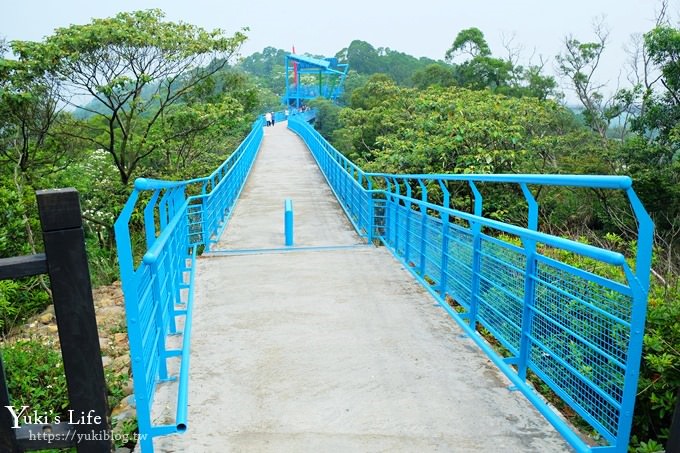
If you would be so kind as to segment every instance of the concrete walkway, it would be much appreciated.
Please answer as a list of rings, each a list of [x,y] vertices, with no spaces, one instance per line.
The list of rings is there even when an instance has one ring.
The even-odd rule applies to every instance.
[[[288,130],[285,122],[265,129],[263,143],[257,159],[224,234],[214,249],[221,250],[274,248],[284,246],[284,200],[289,197],[293,202],[295,231],[294,245],[300,247],[362,244],[333,195],[311,154],[298,136]]]
[[[192,344],[188,428],[185,434],[157,439],[155,451],[170,452],[515,452],[551,452],[568,450],[561,438],[518,392],[508,391],[509,383],[462,332],[434,300],[384,248],[362,246],[301,141],[285,128],[285,123],[268,129],[258,160],[219,247],[232,252],[227,256],[202,257],[198,262]],[[296,208],[296,245],[334,248],[286,253],[268,251],[237,253],[241,249],[269,249],[283,245],[283,198],[292,197]],[[173,401],[166,402],[172,414]]]

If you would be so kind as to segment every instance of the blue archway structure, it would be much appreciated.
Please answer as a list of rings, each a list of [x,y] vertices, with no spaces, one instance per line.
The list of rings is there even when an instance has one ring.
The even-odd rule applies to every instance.
[[[349,68],[348,64],[339,63],[338,58],[327,58],[321,59],[288,53],[285,58],[286,76],[286,91],[282,102],[287,106],[298,108],[305,104],[306,100],[323,97],[336,102],[343,91],[343,86]]]

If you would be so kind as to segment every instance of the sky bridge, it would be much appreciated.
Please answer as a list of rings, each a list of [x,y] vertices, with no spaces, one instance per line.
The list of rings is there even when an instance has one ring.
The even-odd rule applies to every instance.
[[[137,445],[142,452],[271,451],[519,451],[524,452],[599,451],[626,452],[629,439],[640,357],[649,271],[651,223],[626,178],[530,175],[389,175],[365,173],[325,141],[308,123],[314,113],[309,111],[267,128],[259,118],[245,141],[211,176],[186,181],[139,180],[116,225],[140,432],[148,436]],[[538,232],[536,202],[530,189],[543,184],[625,191],[640,224],[639,250],[634,271],[621,254]],[[482,184],[519,184],[529,207],[527,226],[505,224],[482,216]],[[534,390],[528,375],[550,389],[600,435],[597,441],[584,437]],[[566,251],[621,269],[624,281],[611,281],[589,270],[571,267],[547,249]],[[449,206],[445,180],[468,184],[475,195],[474,213],[460,212]],[[146,250],[133,251],[129,222],[136,211],[146,220]],[[427,188],[433,183],[442,187],[444,203],[432,203]],[[517,238],[516,244],[499,239],[497,232]],[[411,196],[415,187],[421,188],[418,199]]]
[[[299,108],[309,100],[319,97],[323,97],[332,101],[336,101],[344,91],[344,84],[350,65],[343,63],[339,63],[338,59],[333,57],[323,59],[294,54],[288,54],[285,58],[285,79],[286,83],[283,104],[295,108]]]

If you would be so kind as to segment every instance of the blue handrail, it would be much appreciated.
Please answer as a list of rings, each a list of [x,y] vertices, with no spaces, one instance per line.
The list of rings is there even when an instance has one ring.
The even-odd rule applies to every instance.
[[[182,181],[168,181],[140,178],[135,181],[132,192],[114,226],[122,285],[124,294],[138,424],[140,435],[140,443],[143,453],[153,452],[153,437],[184,432],[187,426],[189,359],[189,345],[192,321],[195,260],[199,247],[208,250],[219,239],[253,164],[263,138],[263,120],[259,117],[253,125],[252,130],[235,151],[210,176]],[[178,379],[177,409],[174,424],[154,425],[151,416],[156,385],[160,382]],[[137,211],[143,213],[146,248],[140,261],[135,265],[133,245],[130,227]],[[178,377],[171,376],[166,361],[173,357],[180,357]],[[180,333],[182,337],[177,349],[169,349],[166,345],[167,336]],[[176,323],[183,320],[184,332],[180,332]],[[146,201],[138,206],[140,199]],[[147,198],[143,193],[151,193]],[[187,192],[196,194],[188,196]]]
[[[370,242],[378,241],[387,247],[438,301],[447,312],[577,451],[602,451],[626,452],[630,436],[642,347],[651,262],[653,223],[633,190],[631,178],[623,176],[546,175],[474,175],[424,174],[404,175],[364,172],[331,145],[305,121],[292,117],[287,126],[305,141],[345,212],[359,234]],[[638,224],[636,262],[633,269],[622,254],[537,231],[539,206],[529,186],[536,185],[621,190],[627,196]],[[527,226],[510,225],[483,217],[483,199],[478,183],[518,184],[528,205]],[[591,448],[534,390],[528,379],[529,371],[534,374],[599,433],[608,446]],[[447,182],[467,183],[474,197],[474,212],[468,213],[451,208]],[[587,257],[597,265],[578,267],[565,263],[564,255]],[[492,348],[477,329],[483,328],[505,349],[504,353]],[[428,200],[428,186],[433,184],[441,189],[441,205]],[[597,272],[598,267],[605,267],[619,277],[614,280]],[[420,198],[412,197],[412,187],[420,187]]]
[[[632,181],[630,177],[624,176],[580,175],[556,175],[534,174],[397,174],[375,173],[364,173],[368,176],[405,180],[452,181],[506,183],[556,186],[569,187],[578,187],[626,190],[632,186]]]

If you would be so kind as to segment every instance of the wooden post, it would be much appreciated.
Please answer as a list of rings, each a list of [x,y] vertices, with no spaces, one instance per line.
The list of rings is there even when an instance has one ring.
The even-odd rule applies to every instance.
[[[37,191],[38,210],[42,227],[48,272],[50,279],[54,306],[69,396],[71,415],[68,421],[77,434],[83,434],[77,446],[78,453],[102,453],[111,451],[110,427],[107,418],[108,413],[107,392],[101,354],[85,246],[78,192],[74,188]]]
[[[666,448],[666,452],[680,452],[680,389],[679,387],[676,397],[676,404],[672,421],[670,429],[669,438]]]
[[[16,435],[15,431],[12,427],[13,423],[10,413],[6,408],[10,403],[3,363],[0,356],[0,439],[0,451],[5,452],[14,452],[19,451],[16,441]]]

